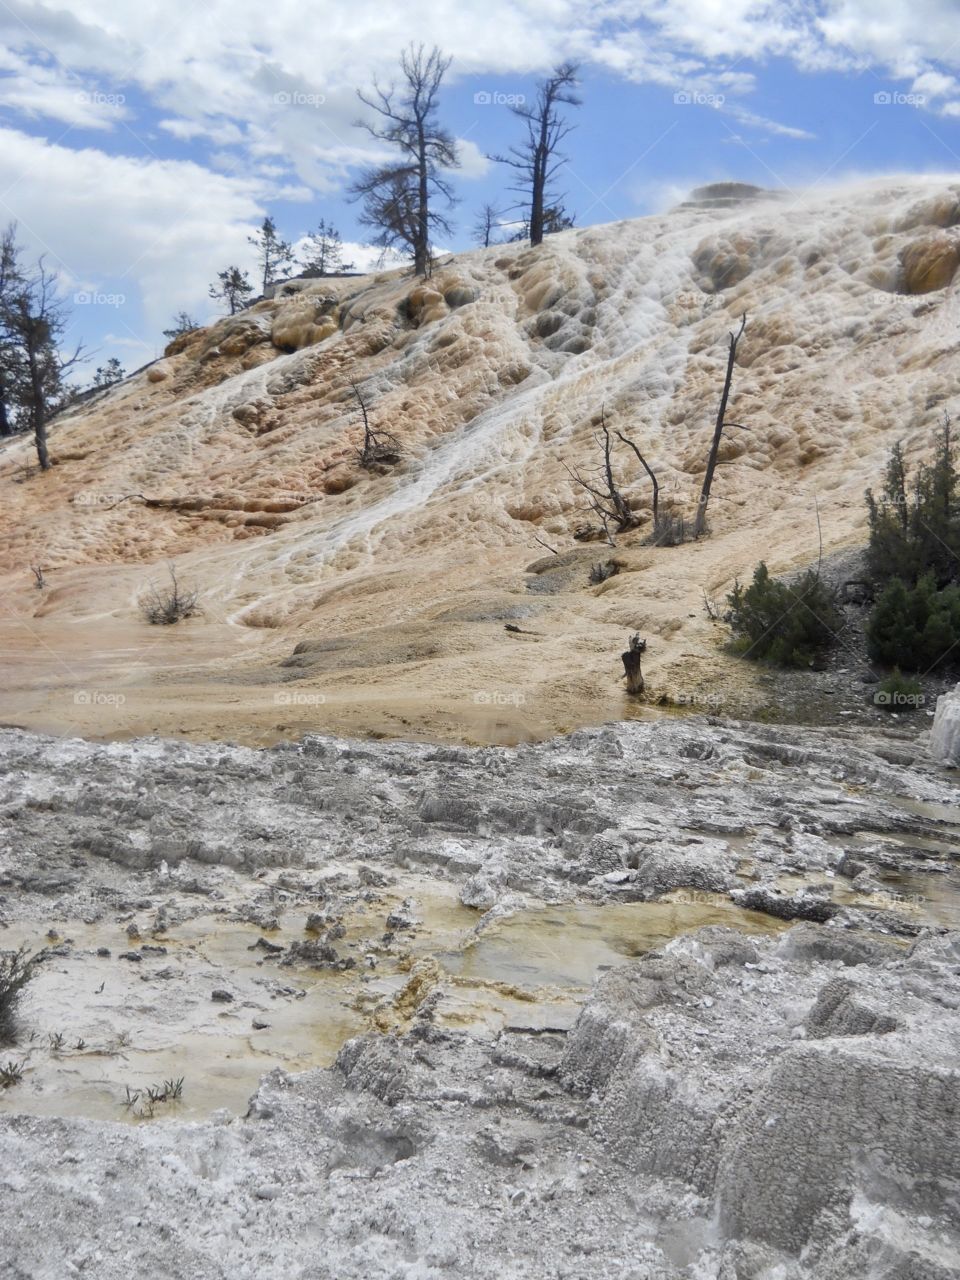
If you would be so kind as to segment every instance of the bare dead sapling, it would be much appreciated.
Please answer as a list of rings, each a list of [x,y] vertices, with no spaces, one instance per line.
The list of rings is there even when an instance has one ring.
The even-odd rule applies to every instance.
[[[743,313],[738,333],[730,332],[727,364],[724,383],[706,468],[695,521],[694,538],[698,538],[705,532],[707,506],[709,501],[715,470],[719,460],[718,455],[724,431],[727,426],[747,430],[743,424],[726,422],[726,416],[738,346],[747,324],[747,314]]]
[[[363,394],[356,382],[351,380],[350,386],[359,406],[362,418],[364,431],[362,447],[358,451],[358,460],[363,469],[374,470],[393,465],[401,460],[401,452],[399,442],[390,432],[374,426],[370,419],[369,407]]]
[[[625,497],[622,485],[614,469],[612,456],[614,444],[602,406],[599,432],[595,438],[602,451],[602,463],[593,472],[586,475],[578,469],[564,465],[569,475],[589,495],[588,507],[600,519],[604,536],[609,545],[614,546],[612,533],[622,533],[638,527],[641,523],[630,501]],[[652,527],[648,541],[656,545],[673,545],[683,540],[684,532],[682,518],[661,516],[659,500],[660,485],[656,474],[635,442],[618,429],[616,437],[632,450],[651,482],[652,488]]]

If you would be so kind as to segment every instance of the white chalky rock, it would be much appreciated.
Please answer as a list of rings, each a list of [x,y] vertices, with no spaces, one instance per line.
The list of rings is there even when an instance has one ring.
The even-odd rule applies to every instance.
[[[931,732],[930,749],[934,757],[949,765],[960,765],[960,684],[951,692],[940,696],[937,701],[936,712]]]

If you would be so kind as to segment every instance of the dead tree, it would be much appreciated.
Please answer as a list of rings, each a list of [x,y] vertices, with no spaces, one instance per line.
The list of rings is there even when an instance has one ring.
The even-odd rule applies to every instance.
[[[600,424],[602,437],[598,434],[594,437],[603,449],[602,481],[593,482],[585,478],[578,468],[572,468],[564,462],[564,468],[577,485],[584,489],[589,496],[589,508],[600,518],[608,545],[614,546],[610,528],[611,523],[617,533],[636,527],[638,522],[617,484],[612,467],[612,440],[602,407]]]
[[[626,692],[631,695],[639,695],[643,693],[645,687],[645,683],[641,668],[641,661],[646,649],[647,641],[641,640],[638,632],[630,637],[628,650],[621,655],[626,677]]]
[[[398,247],[409,252],[414,260],[414,275],[425,276],[429,270],[431,234],[451,235],[451,225],[436,208],[437,198],[452,206],[454,197],[448,174],[460,165],[457,145],[453,135],[439,124],[437,117],[439,89],[451,62],[436,46],[428,54],[423,45],[411,46],[401,54],[402,86],[385,89],[375,82],[372,94],[357,93],[361,101],[377,119],[357,121],[378,142],[396,148],[394,158],[364,171],[350,189],[351,197],[364,201],[360,222],[377,230],[375,242],[380,248]]]
[[[725,425],[746,429],[741,423],[727,423],[725,419],[730,392],[738,344],[746,328],[747,316],[744,312],[738,333],[729,333],[729,351],[725,379],[712,442],[709,454],[695,521],[694,538],[699,538],[704,531],[706,519],[706,512],[715,470],[718,462],[718,453]]]
[[[522,206],[530,212],[527,220],[531,246],[541,245],[545,232],[545,215],[553,177],[565,160],[558,153],[559,145],[574,127],[566,122],[559,112],[560,105],[581,106],[581,100],[574,92],[578,68],[576,63],[566,62],[554,68],[552,74],[537,86],[537,98],[533,105],[520,104],[511,108],[512,113],[525,122],[527,136],[519,146],[511,147],[506,155],[493,155],[489,159],[511,166],[519,176],[513,189],[521,194]]]
[[[612,463],[612,442],[610,432],[605,421],[605,412],[602,406],[600,424],[603,435],[602,442],[599,433],[595,438],[603,449],[603,484],[588,482],[579,470],[564,465],[570,477],[590,495],[589,507],[600,517],[608,544],[614,546],[610,532],[610,524],[614,524],[614,531],[619,533],[637,527],[639,522],[628,502],[624,497],[614,475]],[[661,530],[659,510],[659,483],[656,475],[633,440],[617,430],[616,436],[631,448],[650,479],[653,487],[652,507],[654,539],[658,537]]]
[[[656,475],[645,459],[637,446],[633,441],[618,430],[617,437],[631,448],[650,479],[653,487],[652,510],[654,533],[659,529],[659,483]]]
[[[363,447],[358,450],[358,459],[361,466],[368,470],[374,470],[382,466],[388,466],[399,462],[401,456],[399,442],[391,433],[374,427],[370,422],[368,406],[357,383],[351,380],[349,384],[360,407],[364,429]]]
[[[483,248],[489,248],[494,242],[494,236],[500,224],[503,212],[491,203],[485,203],[481,208],[473,227],[472,233],[474,241]]]

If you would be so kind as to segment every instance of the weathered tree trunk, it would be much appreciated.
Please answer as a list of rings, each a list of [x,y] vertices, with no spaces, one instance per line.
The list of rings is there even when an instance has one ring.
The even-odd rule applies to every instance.
[[[7,392],[6,387],[2,381],[0,381],[0,438],[8,437],[13,434],[13,427],[10,421],[7,403]]]
[[[704,531],[706,519],[706,513],[721,440],[725,424],[725,417],[732,381],[738,342],[744,331],[746,323],[746,314],[744,314],[737,334],[730,333],[728,361],[723,390],[707,465],[695,520],[694,539],[699,538]]]
[[[546,163],[546,157],[541,155],[541,149],[546,145],[542,138],[534,164],[534,173],[531,192],[531,207],[529,232],[531,246],[537,246],[542,243],[544,232],[544,214],[545,180],[543,170]]]
[[[32,422],[39,465],[43,471],[51,468],[47,446],[46,421],[46,398],[42,372],[36,351],[28,350],[28,357],[32,402]]]
[[[47,446],[46,424],[42,407],[35,419],[35,441],[38,458],[41,469],[45,471],[51,467]]]
[[[646,642],[640,640],[639,635],[635,635],[630,638],[628,650],[623,653],[622,657],[626,678],[626,690],[629,695],[638,695],[644,693],[645,683],[641,668],[642,657],[646,647]]]
[[[428,162],[424,129],[422,123],[418,121],[418,195],[417,228],[415,250],[414,274],[419,277],[426,277],[429,266],[429,183]]]

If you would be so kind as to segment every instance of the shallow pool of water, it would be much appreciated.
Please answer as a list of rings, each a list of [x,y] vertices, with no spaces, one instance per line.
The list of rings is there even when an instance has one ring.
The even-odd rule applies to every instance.
[[[459,904],[454,886],[424,879],[404,888],[415,897],[421,927],[383,948],[384,921],[397,895],[355,905],[337,949],[357,962],[353,969],[333,971],[281,965],[257,945],[263,937],[282,947],[304,936],[304,912],[290,912],[271,933],[221,914],[200,916],[154,937],[131,941],[120,923],[57,922],[57,931],[69,950],[45,958],[23,999],[21,1043],[0,1056],[23,1064],[23,1080],[0,1093],[0,1112],[76,1115],[121,1121],[200,1118],[223,1106],[242,1114],[261,1076],[277,1065],[292,1072],[330,1065],[346,1039],[375,1027],[403,1029],[417,1009],[403,998],[414,974],[424,974],[422,995],[441,992],[435,1015],[440,1024],[493,1035],[504,1026],[570,1027],[598,971],[623,963],[679,934],[706,924],[725,924],[764,934],[782,929],[784,922],[738,908],[710,894],[710,901],[575,905],[529,910],[495,922],[475,936],[480,914]],[[20,925],[4,931],[3,948],[54,946],[33,926]],[[146,1089],[183,1077],[182,1099],[150,1105]],[[120,959],[120,952],[140,949],[141,962]],[[228,991],[232,1000],[215,1000],[218,991]]]

